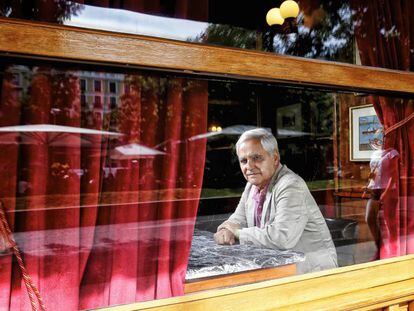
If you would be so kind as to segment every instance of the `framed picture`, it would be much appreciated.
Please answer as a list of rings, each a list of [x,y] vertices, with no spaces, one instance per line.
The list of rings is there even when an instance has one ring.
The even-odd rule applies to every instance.
[[[279,107],[276,112],[276,116],[277,128],[280,129],[295,131],[302,131],[303,125],[302,115],[301,104],[291,104],[283,107]]]
[[[372,105],[365,105],[367,106],[350,107],[350,111],[349,115],[350,119],[350,161],[369,161],[373,152],[378,149],[382,149],[383,137],[382,126]]]

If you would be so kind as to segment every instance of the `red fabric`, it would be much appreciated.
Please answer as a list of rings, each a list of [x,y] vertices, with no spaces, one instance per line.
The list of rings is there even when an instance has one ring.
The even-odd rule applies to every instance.
[[[183,286],[190,245],[201,188],[205,157],[206,140],[188,140],[192,136],[204,133],[207,127],[207,86],[205,82],[134,75],[127,77],[130,93],[122,95],[119,109],[111,114],[89,116],[80,104],[79,80],[74,73],[64,73],[48,68],[36,68],[30,79],[30,97],[19,97],[19,87],[13,85],[11,76],[7,73],[3,79],[0,108],[0,126],[27,124],[54,124],[120,132],[124,135],[116,139],[110,136],[66,133],[0,133],[1,152],[0,157],[1,199],[5,204],[8,220],[23,255],[27,270],[41,294],[47,309],[74,310],[99,307],[167,297],[183,294]],[[20,272],[11,255],[1,254],[0,259],[0,310],[30,310],[30,304]],[[115,146],[137,143],[166,152],[163,156],[112,160]],[[28,187],[23,193],[20,188],[22,180]],[[80,167],[85,173],[80,177],[75,173]]]
[[[382,67],[407,71],[414,71],[414,37],[413,24],[411,15],[414,10],[414,1],[372,0],[362,2],[356,0],[351,3],[356,13],[356,37],[362,65]],[[410,133],[414,133],[414,122],[410,121],[405,125],[387,134],[384,139],[384,150],[394,149],[399,153],[399,157],[393,159],[389,166],[390,173],[395,190],[384,194],[380,221],[381,225],[380,257],[385,258],[414,253],[414,140],[410,138]],[[386,129],[407,117],[414,112],[413,101],[380,96],[372,96],[371,100],[381,122]]]
[[[4,199],[4,204],[9,207],[8,221],[10,228],[14,228],[15,219],[13,211],[15,210],[16,202],[15,192],[16,192],[17,177],[16,173],[18,164],[16,160],[18,153],[18,144],[1,144],[0,178],[1,182],[0,193],[0,197]],[[11,74],[4,74],[1,96],[1,107],[0,122],[1,126],[15,125],[19,123],[21,110],[19,96],[18,87],[13,84]],[[7,309],[9,305],[10,297],[12,289],[11,287],[12,271],[12,255],[0,255],[0,309]],[[0,250],[3,250],[2,244],[5,243],[4,238],[0,240]],[[9,139],[14,140],[16,136],[13,133]]]

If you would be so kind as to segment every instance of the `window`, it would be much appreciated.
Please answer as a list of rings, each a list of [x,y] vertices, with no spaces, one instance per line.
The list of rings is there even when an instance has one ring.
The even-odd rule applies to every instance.
[[[101,86],[102,84],[100,80],[94,80],[94,91],[97,92],[101,92],[102,88]]]
[[[42,93],[52,97],[55,123],[45,136],[31,135],[44,130],[23,121],[45,112],[40,102],[32,101],[33,105],[20,111],[23,115],[14,122],[15,130],[0,135],[0,140],[14,160],[0,170],[0,176],[13,176],[1,202],[8,215],[13,215],[15,226],[12,237],[26,244],[17,243],[23,255],[38,252],[37,257],[24,256],[29,274],[37,277],[43,300],[51,304],[62,297],[56,294],[68,286],[76,288],[73,294],[65,294],[68,303],[81,302],[72,309],[106,307],[106,292],[99,289],[105,286],[117,286],[113,276],[122,275],[124,280],[118,285],[124,289],[127,281],[146,285],[136,294],[126,295],[122,303],[162,298],[156,294],[150,297],[144,294],[147,284],[158,286],[153,280],[161,273],[168,277],[163,282],[177,291],[191,292],[197,278],[213,275],[214,271],[230,272],[220,266],[220,254],[213,240],[213,235],[219,225],[233,213],[246,184],[233,149],[239,135],[246,130],[260,126],[272,132],[278,140],[281,163],[291,169],[304,180],[303,185],[315,200],[316,213],[332,239],[332,248],[337,253],[338,265],[343,266],[369,261],[378,256],[395,256],[385,239],[378,244],[389,246],[378,249],[376,237],[370,233],[382,228],[364,220],[367,208],[382,190],[387,204],[394,209],[403,201],[410,205],[410,197],[401,193],[397,204],[395,193],[401,186],[371,176],[376,175],[397,177],[392,168],[400,161],[406,165],[413,165],[413,159],[399,157],[411,144],[397,145],[383,154],[370,149],[380,146],[382,141],[375,115],[361,114],[357,117],[358,148],[371,152],[371,161],[358,162],[350,161],[348,152],[353,131],[338,131],[350,125],[349,110],[370,105],[399,105],[399,116],[406,115],[413,99],[365,93],[326,91],[305,87],[231,79],[196,79],[152,72],[115,72],[124,76],[124,83],[140,91],[124,94],[116,106],[116,97],[110,97],[111,106],[105,115],[84,105],[79,110],[72,81],[81,80],[86,72],[60,66],[48,71],[35,66],[24,68],[32,79],[23,91],[30,102]],[[224,257],[243,269],[263,259],[264,274],[274,278],[273,269],[284,269],[284,275],[293,275],[292,265],[303,273],[333,266],[302,265],[316,252],[295,249],[282,252],[265,248],[260,244],[249,246],[229,246]],[[32,264],[43,264],[52,259],[48,278],[39,278]],[[176,271],[187,275],[187,284],[175,280],[169,271]],[[411,188],[410,175],[398,177],[400,184]],[[56,276],[66,287],[47,287]],[[182,255],[190,250],[192,240],[194,246],[190,253],[188,271],[184,270],[188,258]],[[71,264],[82,260],[87,252],[89,258],[82,267]],[[6,264],[2,268],[18,272],[19,266]],[[15,275],[9,281],[12,289],[20,279]],[[110,268],[111,273],[103,275],[98,267]],[[20,134],[20,145],[13,139],[14,131]],[[382,114],[382,118],[394,118],[392,111]],[[39,218],[49,221],[32,223],[26,220]],[[88,72],[87,74],[105,76],[107,72]],[[390,223],[391,215],[385,217],[382,226]],[[10,64],[6,70],[14,70],[21,67]],[[10,115],[1,122],[10,126]],[[75,124],[82,124],[84,128],[72,129]],[[82,268],[82,284],[77,278]],[[37,198],[44,198],[39,209]],[[95,108],[102,98],[96,96]],[[40,239],[47,230],[47,240]],[[10,96],[5,90],[2,99]],[[165,261],[167,270],[160,270]]]
[[[361,143],[350,142],[348,137],[345,135],[349,135],[351,131],[350,128],[354,127],[348,127],[348,122],[353,119],[348,117],[348,121],[346,116],[353,115],[350,111],[352,110],[347,105],[351,106],[355,104],[356,108],[351,111],[359,110],[359,107],[363,107],[367,105],[372,104],[376,105],[379,103],[388,105],[392,106],[395,103],[394,107],[399,105],[403,107],[410,106],[410,102],[403,102],[408,99],[411,95],[406,94],[413,94],[412,85],[413,85],[410,74],[401,75],[397,73],[380,71],[374,71],[376,70],[371,71],[364,69],[360,71],[355,68],[347,68],[339,66],[330,66],[325,63],[313,62],[303,62],[307,66],[305,71],[308,75],[312,76],[312,81],[298,78],[300,74],[300,70],[297,69],[299,68],[293,64],[296,63],[301,63],[302,60],[295,59],[295,62],[288,58],[281,59],[276,57],[277,58],[272,58],[272,62],[267,62],[267,66],[270,68],[274,68],[275,64],[282,60],[285,64],[285,68],[289,68],[288,73],[289,71],[289,77],[283,76],[283,71],[279,71],[275,70],[275,74],[280,76],[271,75],[267,76],[267,70],[258,70],[261,68],[250,68],[250,70],[247,70],[248,66],[246,64],[250,63],[247,60],[253,55],[249,53],[245,53],[244,57],[245,63],[241,62],[241,67],[245,70],[240,73],[243,77],[252,76],[258,77],[261,79],[265,79],[270,80],[278,78],[281,80],[287,80],[292,81],[292,80],[312,82],[315,83],[332,85],[336,86],[341,85],[341,87],[349,88],[358,90],[359,87],[366,89],[372,89],[370,90],[378,89],[383,91],[382,94],[380,91],[381,97],[369,96],[365,93],[344,93],[339,92],[338,91],[336,95],[335,92],[331,92],[333,96],[332,95],[333,99],[332,103],[337,106],[334,111],[334,115],[333,120],[338,120],[337,124],[341,125],[338,127],[334,126],[332,132],[333,130],[332,140],[337,139],[340,152],[337,147],[333,149],[333,158],[338,161],[335,165],[335,161],[332,166],[328,165],[326,169],[327,173],[332,174],[338,174],[338,179],[337,183],[334,176],[334,184],[340,185],[338,189],[333,188],[326,188],[327,191],[322,191],[319,193],[312,190],[313,197],[314,195],[318,203],[329,193],[329,190],[335,191],[334,200],[334,204],[328,200],[333,197],[329,194],[326,198],[327,205],[334,206],[334,208],[328,209],[328,215],[332,215],[340,217],[347,216],[355,216],[353,214],[354,210],[352,205],[356,202],[360,201],[360,199],[369,200],[371,193],[370,193],[362,198],[361,192],[353,191],[361,186],[363,189],[367,188],[368,192],[373,189],[368,187],[366,183],[367,179],[367,173],[369,178],[370,173],[368,173],[367,165],[366,161],[360,165],[361,163],[350,161],[352,165],[346,162],[347,156],[349,156],[349,147],[355,145],[355,148],[363,149],[365,144],[365,143],[359,144]],[[62,104],[64,106],[63,111],[61,116],[56,115],[56,120],[52,123],[60,124],[64,124],[68,118],[75,118],[80,117],[85,120],[91,120],[91,122],[88,122],[86,128],[91,129],[100,129],[103,123],[103,128],[107,129],[111,132],[115,133],[119,133],[119,126],[117,121],[119,116],[120,120],[124,118],[128,111],[122,111],[123,114],[118,114],[117,110],[112,113],[112,112],[108,115],[103,115],[100,113],[93,113],[92,108],[86,109],[85,114],[82,108],[81,113],[77,104],[72,107],[70,104],[71,100],[64,100],[64,101],[58,100],[58,104],[53,104],[58,107]],[[283,109],[284,107],[278,103],[277,106],[280,107],[280,112],[282,117],[279,119],[275,118],[274,120],[279,127],[280,123],[283,127],[293,127],[299,123],[299,115],[305,115],[305,119],[309,117],[312,120],[317,120],[320,118],[311,114],[307,115],[306,109],[302,109],[302,106],[300,105],[301,109],[294,105],[289,108]],[[93,140],[95,138],[86,136],[85,138],[82,134],[81,141],[76,141],[76,135],[69,135],[68,139],[66,135],[63,144],[61,140],[63,135],[58,134],[56,140],[54,136],[47,138],[52,138],[46,142],[52,146],[52,147],[48,147],[49,149],[53,147],[57,147],[61,144],[69,146],[81,146],[81,148],[89,148],[88,145],[91,146],[91,143],[96,146],[97,140]],[[24,197],[25,195],[30,196],[31,192],[26,190],[27,182],[25,185],[25,179],[33,178],[37,174],[32,174],[23,168],[22,167],[22,171],[18,173],[19,176],[23,176],[22,179],[18,179],[18,187],[14,187],[17,189],[12,189],[12,192],[6,192],[6,198],[8,193],[12,193],[14,195],[22,196]],[[55,177],[59,176],[59,171],[61,171],[62,180],[73,181],[73,175],[66,173],[67,169],[67,164],[66,166],[64,162],[60,167],[59,164],[55,164],[51,170],[50,175]],[[124,125],[124,131],[126,128],[128,132],[136,136],[131,136],[134,141],[138,140],[138,137],[145,139],[146,135],[143,135],[137,127],[134,127],[134,124],[137,124],[132,117],[132,119]],[[258,92],[260,96],[257,97],[253,96],[256,99],[252,100],[253,106],[256,102],[256,114],[263,117],[261,118],[259,117],[256,118],[257,122],[257,126],[263,122],[264,127],[266,123],[262,118],[266,118],[266,116],[263,116],[261,112],[263,108],[260,100],[264,93]],[[363,118],[362,121],[357,117],[355,124],[360,125],[357,127],[357,131],[361,130],[359,137],[364,137],[367,133],[372,132],[372,129],[364,129],[364,125],[362,125],[367,122],[365,122]],[[105,169],[103,174],[107,174],[111,180],[113,172],[118,171],[117,167],[113,168],[118,160],[111,159],[111,164],[109,165],[110,169]],[[220,126],[220,118],[214,118],[209,117],[211,122],[208,122],[208,125],[211,124],[211,126],[206,127],[212,131],[214,126],[217,133]],[[225,74],[229,75],[236,74],[231,70],[233,70],[233,66],[224,66],[219,70],[215,72],[220,72],[220,74]],[[390,96],[385,96],[384,94],[384,90],[401,91],[405,93],[403,98],[398,98],[398,93],[393,93],[394,98]],[[162,58],[160,58],[156,61],[160,63],[158,68],[162,68],[173,69],[181,68],[179,64],[177,67],[172,66],[170,62],[169,66],[162,62]],[[129,62],[136,65],[148,65],[146,60],[135,58],[137,59],[129,58]],[[68,199],[72,194],[73,189],[72,188],[68,189],[65,185],[60,188],[61,184],[56,184],[56,192],[61,191],[58,189],[67,189],[68,192],[70,192],[70,195],[65,195]],[[219,50],[221,53],[217,53],[225,64],[225,57],[229,53],[235,51],[225,50]],[[21,153],[18,155],[24,157],[25,155],[25,149],[24,144],[28,141],[24,140],[22,141],[19,136],[19,140],[14,140],[15,141],[21,142]],[[314,64],[318,65],[322,75],[314,74],[316,75],[309,74],[309,72],[313,73],[312,69]],[[49,51],[42,50],[41,43],[38,47],[41,54],[46,58],[52,56]],[[254,58],[258,60],[258,61],[251,62],[256,65],[262,63],[259,61],[265,57],[260,54],[253,54]],[[116,145],[116,140],[114,146],[111,146],[111,142],[113,141],[111,134],[107,136],[112,138],[106,139],[105,143],[108,142],[108,150],[112,150]],[[75,168],[74,171],[77,176],[83,176],[89,171],[85,170],[79,170]],[[86,167],[85,160],[89,155],[82,153],[82,157],[78,159],[82,159],[80,167]],[[24,91],[30,88],[32,77],[30,74],[27,79],[28,83],[24,82],[25,84]],[[16,233],[15,237],[19,237],[19,233],[27,228],[23,228],[16,225],[15,233]],[[57,152],[53,153],[53,157],[58,159],[63,155],[67,154],[67,152]],[[83,178],[82,181],[86,181],[90,182],[91,187],[97,186],[93,179],[87,179]],[[196,69],[203,72],[198,66],[203,64],[201,57],[197,64],[193,64]],[[300,150],[295,150],[294,146],[289,146],[288,150],[293,150],[292,154],[300,154]],[[135,158],[130,161],[132,166],[140,163],[140,159]],[[138,39],[135,41],[144,41],[148,46],[155,43],[150,41],[152,40]],[[158,146],[157,150],[163,150],[163,152],[168,151],[169,146],[165,147],[162,146]],[[150,112],[154,112],[148,115],[158,115],[158,111],[156,109],[153,111],[145,109],[147,113]],[[67,96],[60,97],[67,92],[64,91],[59,93],[59,96],[53,97],[58,99],[65,98]],[[96,228],[98,232],[101,229],[106,230],[108,227],[98,225]],[[100,51],[98,47],[97,52],[94,56],[98,60],[102,61],[102,59],[99,59]],[[373,170],[373,177],[378,171],[376,165],[374,163]],[[15,211],[11,211],[9,208],[10,205],[6,205],[7,212],[14,215]],[[179,59],[175,55],[170,55],[171,59],[175,60],[175,61],[179,62]],[[37,26],[34,24],[30,27],[30,31],[36,31]],[[138,173],[140,182],[145,181],[145,177]],[[190,49],[193,53],[195,51],[191,49],[191,45],[185,45],[186,47],[187,53]],[[367,244],[359,243],[356,246],[356,248],[365,247],[363,246]],[[376,274],[373,274],[373,283],[377,284]],[[1,29],[2,34],[8,32],[7,27]],[[81,196],[80,200],[75,203],[84,202],[85,196]],[[79,56],[68,55],[70,56],[65,56],[69,59],[73,59]],[[153,98],[149,98],[145,96],[144,98],[147,102],[147,103],[154,99]],[[362,217],[361,213],[361,205],[358,211],[358,217],[360,218]],[[33,38],[22,36],[22,39],[27,40],[33,40]],[[3,44],[1,49],[8,50],[7,44]],[[30,119],[23,116],[22,121],[26,122],[31,120]],[[76,119],[69,121],[76,121],[74,122],[67,122],[71,124],[79,124]],[[162,185],[162,181],[158,180],[155,180],[155,184]],[[84,191],[88,191],[92,188],[86,188],[82,186],[84,188],[78,188]],[[67,207],[62,205],[61,206],[62,202],[58,201],[56,206],[63,207]],[[212,55],[207,51],[211,48],[206,46],[205,51],[208,55]],[[109,193],[114,188],[109,187],[102,192],[105,192],[107,189]],[[210,95],[210,86],[209,88],[209,97],[214,98],[213,91]],[[136,103],[136,99],[128,101],[130,104]],[[52,108],[51,112],[52,111],[59,112],[59,108]],[[401,113],[400,111],[396,113],[401,115],[399,116],[404,116],[406,111]],[[210,101],[209,99],[209,106],[214,105],[214,100]],[[371,140],[375,141],[379,137],[374,135]],[[70,67],[69,72],[72,73],[77,71]],[[10,96],[1,100],[8,100],[13,98],[13,96]],[[397,273],[399,276],[399,271],[393,271],[393,278]],[[6,269],[2,271],[9,271],[10,266],[6,265]],[[5,258],[2,253],[2,257],[6,259],[6,261],[10,259],[5,254]],[[104,242],[111,242],[106,240],[102,241],[104,246],[108,246]],[[29,107],[25,113],[31,112],[30,104]],[[4,191],[8,189],[7,187],[1,187],[2,191]],[[29,71],[33,69],[33,65],[27,68]],[[265,83],[260,85],[265,89],[266,89],[265,85],[268,85]],[[11,54],[16,53],[16,50],[10,50]],[[314,124],[323,123],[319,121],[310,121],[316,123]],[[271,96],[273,101],[278,97],[276,96]],[[368,120],[372,121],[371,115],[368,115]],[[134,73],[142,77],[143,73]],[[317,128],[326,128],[323,126],[317,125]],[[111,158],[110,152],[105,155],[110,158]],[[50,201],[54,201],[56,197],[51,197]],[[66,202],[69,204],[66,206],[74,206],[70,204],[74,202]],[[93,204],[90,205],[85,205],[88,207],[92,207],[93,212]],[[335,274],[330,275],[336,278],[338,275],[334,273]],[[28,96],[24,97],[25,102],[28,100]],[[18,169],[14,170],[12,167],[11,171],[18,172]],[[349,79],[342,80],[345,75]],[[227,99],[219,101],[223,103],[227,101]],[[3,142],[7,141],[4,135],[3,137]],[[339,157],[338,159],[338,154],[344,155],[344,157]],[[91,154],[97,155],[92,149]],[[6,204],[9,204],[9,200],[5,199]],[[75,227],[78,226],[79,222],[75,222]],[[213,63],[209,62],[210,66],[214,67]],[[381,78],[386,76],[390,79],[383,79]],[[373,240],[372,239],[368,242],[372,245]],[[29,157],[34,154],[26,153]],[[380,81],[387,81],[386,85]],[[25,213],[18,209],[18,213]],[[411,206],[409,199],[408,200],[408,206]],[[16,203],[16,207],[21,202],[21,201]],[[116,38],[115,42],[122,38]],[[365,77],[362,81],[359,77]],[[209,83],[214,84],[213,81],[208,81]],[[329,150],[325,149],[325,151],[329,154]],[[54,213],[54,209],[52,207],[51,212]],[[39,80],[44,79],[41,75]],[[7,94],[4,90],[2,95]],[[125,172],[120,171],[122,176]],[[5,24],[10,26],[6,20]],[[76,197],[76,191],[75,190],[75,195],[71,198]],[[353,260],[356,260],[351,256],[349,257]],[[361,278],[361,282],[355,282],[359,284],[363,281]],[[47,29],[43,29],[44,32],[47,32]],[[27,24],[23,26],[27,29]],[[66,41],[70,45],[69,39]],[[91,59],[86,57],[81,59]],[[404,132],[394,132],[397,133],[403,133],[404,136]],[[214,197],[209,197],[209,199],[214,199]],[[351,226],[346,228],[353,228],[352,224]],[[177,49],[180,45],[176,44]],[[396,104],[399,102],[404,105]],[[139,171],[142,172],[140,165]],[[353,203],[348,206],[346,205],[349,203]],[[164,42],[162,43],[167,45],[169,44]],[[197,58],[196,54],[192,56]],[[165,85],[164,83],[160,83],[160,85]],[[143,90],[143,92],[149,90],[147,89]],[[377,124],[376,120],[375,122],[370,123]],[[87,122],[82,122],[80,124],[84,124]],[[98,140],[100,139],[100,136],[97,136]],[[170,147],[172,151],[175,148]],[[39,153],[40,156],[45,153]],[[21,220],[24,217],[19,216]],[[20,30],[23,35],[24,31]],[[74,186],[73,188],[76,189],[78,187]],[[32,204],[29,202],[29,205],[25,206],[26,207]],[[327,77],[326,81],[323,77]],[[235,83],[231,79],[230,82]],[[10,122],[6,124],[10,126]],[[8,69],[8,66],[3,67]],[[212,71],[217,70],[217,67]],[[2,87],[7,86],[7,83]],[[341,94],[345,96],[342,97],[340,96]],[[208,163],[207,162],[205,166],[206,168]],[[371,166],[368,170],[371,171]],[[7,177],[3,180],[8,180]],[[79,205],[83,208],[84,205]],[[29,208],[29,213],[32,212]],[[86,35],[85,34],[81,32],[82,35]],[[28,46],[35,46],[32,44]],[[9,95],[14,93],[12,91]],[[18,125],[17,121],[14,123]],[[128,151],[122,150],[126,153]],[[408,158],[409,162],[410,164],[410,158]],[[44,175],[37,175],[41,177]],[[32,176],[26,178],[25,176]],[[120,186],[121,188],[127,186]],[[235,204],[228,204],[233,206]],[[166,231],[159,231],[163,233]],[[152,66],[156,66],[153,63]],[[336,79],[332,79],[333,76]],[[34,96],[37,93],[33,93]],[[316,105],[313,102],[312,105]],[[134,105],[130,105],[131,108]],[[342,107],[339,110],[338,107]],[[66,113],[70,111],[72,113]],[[8,114],[11,116],[14,114]],[[361,116],[365,118],[365,115]],[[329,117],[327,120],[331,120]],[[53,158],[47,158],[51,160]],[[96,160],[94,163],[98,163]],[[344,169],[343,171],[343,167],[347,167]],[[340,189],[342,191],[336,191]],[[346,191],[350,189],[352,191]],[[108,206],[114,206],[109,204]],[[125,246],[123,244],[121,248]],[[301,281],[296,283],[302,283]],[[293,286],[295,284],[289,284]],[[39,77],[38,75],[34,78]],[[269,94],[272,95],[271,91]],[[148,194],[147,192],[143,195]],[[404,198],[402,201],[405,202]],[[52,243],[48,246],[53,245]],[[14,22],[17,24],[19,22]],[[218,50],[210,49],[216,51]],[[61,85],[66,85],[65,83]],[[156,85],[155,83],[151,85]],[[365,134],[362,132],[367,132]],[[395,133],[391,135],[396,135]],[[333,143],[334,147],[336,145]],[[157,156],[162,156],[161,154]],[[156,167],[161,167],[160,165]],[[395,188],[390,188],[393,190]],[[31,200],[26,200],[26,202]],[[338,206],[341,208],[336,208]],[[7,82],[7,79],[4,81]],[[105,215],[102,217],[105,218]],[[364,228],[367,230],[367,227]],[[0,263],[3,264],[3,261]],[[73,307],[77,308],[78,306]],[[76,95],[74,98],[76,99]],[[119,100],[121,101],[121,97]],[[265,112],[269,110],[265,110]],[[339,127],[339,131],[337,130]],[[358,204],[362,204],[360,202]],[[117,219],[121,219],[121,217]],[[128,223],[127,221],[124,223]],[[111,231],[113,232],[117,230]],[[361,260],[360,258],[357,260]],[[371,276],[369,279],[371,280]],[[86,287],[90,285],[84,286]],[[318,299],[320,298],[318,295]],[[59,30],[63,31],[62,29]],[[75,68],[78,69],[78,67]],[[53,73],[56,74],[56,72]],[[376,77],[374,78],[370,77]],[[79,103],[79,101],[76,102]],[[84,125],[81,126],[84,127]],[[206,151],[209,152],[209,150]],[[329,158],[329,156],[326,157]],[[395,159],[395,157],[392,158]],[[406,179],[409,180],[409,178]],[[394,185],[391,186],[394,187]],[[13,202],[13,196],[12,199]],[[13,222],[14,225],[14,219]],[[56,249],[53,250],[56,251]]]
[[[80,79],[80,84],[81,92],[85,92],[87,89],[87,84],[85,79]]]
[[[102,103],[101,99],[102,100],[101,96],[95,96],[94,99],[94,107],[97,108],[102,108]]]
[[[109,92],[111,93],[115,93],[117,92],[116,83],[117,82],[109,82]]]
[[[117,102],[116,97],[110,97],[110,107],[111,109],[115,109],[117,104]]]
[[[82,105],[86,105],[87,104],[86,100],[86,96],[83,94],[80,95],[81,103]]]

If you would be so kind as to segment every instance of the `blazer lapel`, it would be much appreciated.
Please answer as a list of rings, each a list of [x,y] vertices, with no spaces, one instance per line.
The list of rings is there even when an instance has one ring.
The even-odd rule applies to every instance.
[[[253,195],[253,187],[251,187],[250,190],[247,202],[247,209],[246,214],[247,226],[250,227],[254,226],[254,212]]]
[[[282,164],[279,164],[279,166],[271,180],[271,181],[267,190],[266,197],[264,202],[263,207],[261,222],[261,227],[262,229],[265,225],[268,218],[269,217],[266,217],[271,204],[271,201],[273,189],[279,178],[280,172],[282,170],[283,166]]]

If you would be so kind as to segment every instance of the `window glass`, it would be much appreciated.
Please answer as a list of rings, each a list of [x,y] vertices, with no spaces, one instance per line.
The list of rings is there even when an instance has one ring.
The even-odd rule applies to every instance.
[[[116,82],[109,82],[109,93],[116,93]]]
[[[192,292],[200,278],[218,278],[224,274],[244,272],[249,283],[248,270],[263,271],[261,279],[305,273],[413,253],[412,227],[414,146],[409,135],[414,127],[412,116],[414,104],[412,98],[325,90],[275,84],[223,79],[200,79],[153,72],[112,71],[59,66],[39,62],[37,66],[3,63],[1,79],[0,124],[1,163],[0,170],[0,291],[7,294],[2,296],[0,309],[29,309],[31,303],[43,303],[48,310],[64,303],[68,310],[88,309],[169,297]],[[102,95],[110,99],[108,104],[96,106],[97,101],[82,86],[82,80],[91,85],[97,80],[113,79],[119,83],[115,94],[105,89]],[[234,146],[242,133],[258,127],[275,136],[278,144],[278,154],[272,146],[252,138],[244,140],[236,151]]]
[[[94,83],[94,91],[97,92],[101,92],[101,86],[102,84],[100,80],[95,80]]]
[[[0,1],[0,12],[1,16],[59,23],[67,25],[160,37],[186,41],[266,51],[281,54],[351,63],[409,71],[413,71],[414,55],[413,37],[410,31],[413,27],[410,15],[414,10],[414,3],[410,1],[397,2],[390,0],[381,2],[349,0],[334,1],[328,0],[298,0],[299,12],[297,18],[286,18],[282,25],[268,25],[266,19],[269,9],[282,7],[283,0],[273,1],[263,0],[248,2],[231,0],[223,1],[217,0],[149,1],[44,1],[38,2],[11,0],[13,1]]]
[[[116,98],[117,97],[110,97],[110,107],[111,109],[115,109],[117,103]]]
[[[80,97],[81,105],[86,105],[86,96],[83,94],[82,93]]]
[[[94,106],[97,108],[102,108],[101,97],[102,96],[95,96],[94,99]]]
[[[83,92],[85,92],[87,88],[86,80],[84,79],[80,79],[80,90]]]

